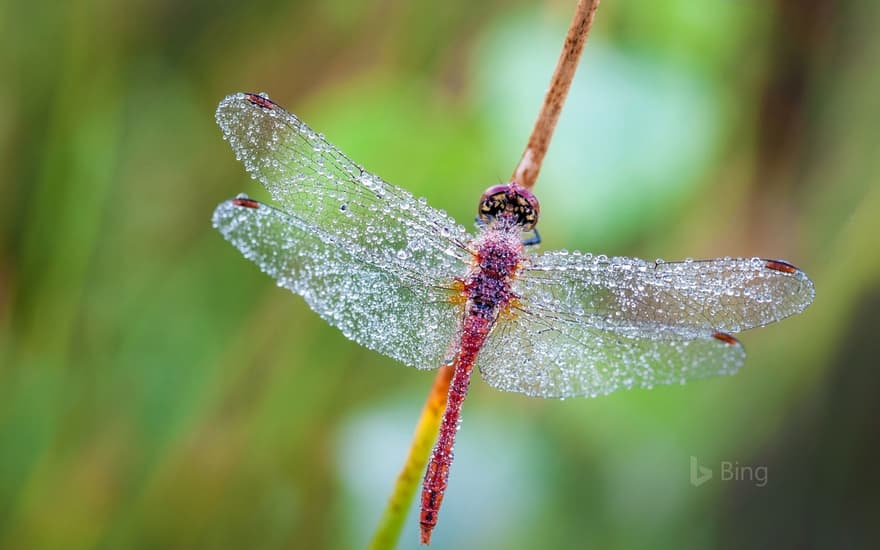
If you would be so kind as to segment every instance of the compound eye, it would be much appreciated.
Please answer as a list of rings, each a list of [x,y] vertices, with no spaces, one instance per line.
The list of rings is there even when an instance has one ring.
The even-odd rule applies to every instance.
[[[531,231],[538,222],[539,206],[536,196],[528,190],[519,186],[514,183],[492,186],[484,192],[480,202],[479,211],[479,217],[485,224],[504,217],[519,226],[523,232]]]

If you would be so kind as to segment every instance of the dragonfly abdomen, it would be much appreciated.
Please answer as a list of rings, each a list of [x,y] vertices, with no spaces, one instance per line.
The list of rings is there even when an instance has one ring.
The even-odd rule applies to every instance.
[[[461,408],[468,391],[471,376],[476,358],[487,337],[497,315],[497,310],[493,313],[470,301],[466,309],[466,315],[463,323],[460,347],[453,361],[454,374],[450,386],[447,402],[437,440],[424,478],[420,519],[422,544],[429,544],[432,531],[437,522],[437,517],[447,486],[449,472],[454,455],[453,450],[456,432],[460,423]]]

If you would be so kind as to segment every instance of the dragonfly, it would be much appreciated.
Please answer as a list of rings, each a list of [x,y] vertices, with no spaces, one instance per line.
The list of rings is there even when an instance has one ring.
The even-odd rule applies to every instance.
[[[786,261],[757,258],[730,258],[663,262],[566,251],[536,252],[539,203],[533,193],[514,182],[489,187],[478,202],[477,233],[470,233],[443,211],[370,173],[295,116],[262,94],[236,93],[222,100],[215,115],[224,137],[249,174],[267,189],[277,207],[240,195],[217,206],[212,224],[247,258],[284,287],[303,297],[312,310],[355,342],[419,370],[451,365],[454,370],[438,436],[423,481],[420,518],[421,543],[429,544],[447,485],[461,411],[474,368],[493,388],[543,398],[592,397],[623,389],[671,384],[736,372],[744,363],[746,352],[734,333],[763,326],[803,311],[814,300],[814,285],[804,272]]]

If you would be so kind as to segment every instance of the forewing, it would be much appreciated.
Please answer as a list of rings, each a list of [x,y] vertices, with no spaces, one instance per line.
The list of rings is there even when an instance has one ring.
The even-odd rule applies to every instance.
[[[734,373],[743,365],[745,354],[742,345],[729,335],[704,335],[689,339],[672,332],[654,332],[651,337],[641,337],[599,329],[571,319],[557,318],[527,310],[514,311],[513,318],[499,319],[477,359],[481,374],[488,384],[498,389],[544,398],[560,398],[603,395],[621,389],[680,383],[717,375]]]
[[[296,117],[262,95],[238,93],[227,97],[217,106],[216,119],[226,139],[248,172],[265,186],[282,210],[299,221],[302,230],[320,233],[324,239],[338,243],[358,259],[399,274],[414,273],[436,277],[461,274],[465,267],[467,234],[465,230],[446,214],[430,207],[425,202],[365,171]]]
[[[721,259],[674,262],[651,262],[633,258],[596,256],[574,253],[550,252],[534,256],[514,284],[514,292],[529,299],[531,312],[569,319],[576,324],[628,334],[673,332],[686,337],[702,337],[717,332],[733,333],[774,322],[804,310],[814,299],[814,285],[803,272],[785,262],[760,259]]]
[[[383,268],[363,262],[338,243],[323,240],[302,221],[244,196],[220,204],[213,214],[213,224],[236,248],[284,287],[302,296],[315,312],[353,341],[416,368],[427,369],[439,367],[457,338],[460,307],[453,305],[444,289],[446,281],[423,274],[418,282],[407,276],[402,278]]]

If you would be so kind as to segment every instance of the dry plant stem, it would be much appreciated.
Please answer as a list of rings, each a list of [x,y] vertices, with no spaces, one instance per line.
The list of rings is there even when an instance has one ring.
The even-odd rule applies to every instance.
[[[377,530],[369,546],[370,550],[380,550],[391,549],[395,547],[406,518],[409,506],[422,479],[425,467],[438,431],[441,419],[446,407],[447,396],[454,369],[451,365],[444,365],[439,370],[420,416],[407,459],[396,481],[393,492],[387,504]]]
[[[530,189],[534,186],[573,78],[600,0],[579,0],[577,7],[547,93],[522,157],[512,176],[512,180],[521,186]]]
[[[371,550],[391,549],[395,547],[404,523],[409,506],[419,484],[444,412],[453,370],[451,364],[440,368],[418,422],[408,457],[400,473],[377,530],[369,546]],[[522,158],[511,179],[523,187],[531,189],[534,185],[571,83],[600,0],[579,0],[577,7],[547,93]]]

